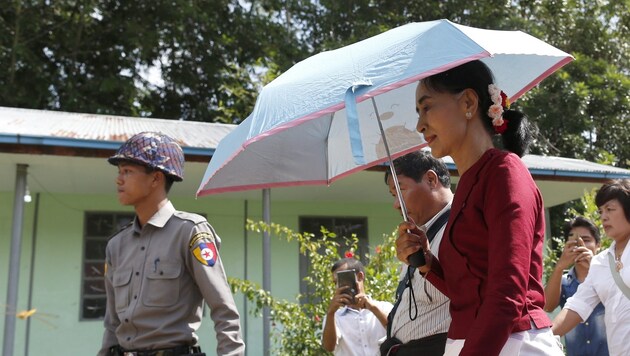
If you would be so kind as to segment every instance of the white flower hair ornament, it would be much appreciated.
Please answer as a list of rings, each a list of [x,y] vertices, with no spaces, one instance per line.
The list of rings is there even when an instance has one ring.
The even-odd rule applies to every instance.
[[[497,134],[502,134],[506,131],[507,127],[508,120],[504,119],[503,116],[504,109],[509,109],[510,105],[509,98],[508,100],[507,95],[494,84],[490,84],[488,87],[490,98],[493,104],[489,108],[487,114],[492,120],[492,123]]]

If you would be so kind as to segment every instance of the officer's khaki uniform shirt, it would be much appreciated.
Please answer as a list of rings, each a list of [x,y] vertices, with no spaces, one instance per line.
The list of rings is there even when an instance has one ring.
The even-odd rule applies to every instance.
[[[215,324],[218,355],[243,355],[245,346],[241,338],[239,317],[218,252],[220,241],[204,217],[194,214],[176,211],[169,201],[141,229],[136,218],[132,224],[118,233],[109,241],[106,251],[107,271],[105,281],[107,296],[107,307],[104,321],[105,327],[102,348],[98,355],[107,355],[108,348],[117,344],[128,350],[150,350],[197,344],[198,338],[195,332],[201,324],[203,300],[209,305],[211,317]]]

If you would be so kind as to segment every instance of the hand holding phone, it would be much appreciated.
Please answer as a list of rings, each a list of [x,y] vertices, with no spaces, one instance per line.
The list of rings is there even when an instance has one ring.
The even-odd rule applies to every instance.
[[[354,304],[354,298],[358,292],[358,286],[356,278],[356,269],[350,269],[348,270],[342,270],[336,272],[337,278],[337,288],[344,288],[342,293],[348,295],[351,299]]]

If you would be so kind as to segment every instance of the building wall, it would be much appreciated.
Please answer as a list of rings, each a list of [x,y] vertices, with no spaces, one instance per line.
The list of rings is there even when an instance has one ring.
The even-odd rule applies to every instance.
[[[16,319],[15,355],[24,355],[28,346],[28,355],[92,355],[99,349],[103,330],[102,321],[79,321],[84,217],[85,211],[132,211],[119,205],[114,195],[77,195],[40,193],[34,263],[31,263],[33,240],[33,221],[36,197],[25,208],[21,253],[17,312],[26,310],[29,296],[29,276],[33,270],[32,307],[38,310],[30,319],[30,332],[27,337],[26,320]],[[246,216],[255,221],[262,219],[262,201],[228,200],[211,196],[197,199],[176,197],[172,199],[177,209],[205,214],[223,240],[220,255],[229,277],[248,278],[262,285],[262,235],[243,231]],[[272,190],[271,221],[298,230],[298,216],[368,216],[369,241],[372,246],[380,243],[383,234],[392,233],[400,219],[389,204],[330,202],[312,204],[307,202],[274,202]],[[293,300],[299,289],[298,247],[296,243],[288,243],[271,237],[272,276],[271,286],[274,296]],[[3,320],[0,326],[0,342],[4,342],[4,315],[15,315],[15,311],[5,306],[12,222],[13,192],[0,192],[0,301]],[[262,320],[245,312],[250,309],[240,294],[235,296],[245,330],[248,355],[262,355]],[[199,332],[202,347],[211,354],[216,347],[212,321],[206,316]]]

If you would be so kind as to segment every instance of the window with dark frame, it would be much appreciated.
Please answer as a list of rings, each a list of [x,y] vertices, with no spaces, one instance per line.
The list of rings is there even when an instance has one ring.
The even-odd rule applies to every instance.
[[[134,213],[100,212],[86,212],[84,222],[83,253],[81,291],[81,303],[80,320],[98,320],[103,318],[105,314],[106,296],[104,284],[105,266],[105,251],[108,240],[118,231],[134,219]]]
[[[354,233],[358,239],[358,251],[353,251],[361,257],[364,264],[363,257],[368,251],[368,228],[367,217],[341,217],[319,216],[301,216],[299,219],[299,229],[300,233],[308,232],[313,233],[316,237],[321,235],[321,226],[336,234],[336,240],[340,243],[339,254],[340,259],[344,257],[344,252],[349,249],[342,237],[350,238]],[[299,261],[300,293],[304,295],[310,294],[307,285],[304,281],[309,269],[310,262],[306,256],[300,254]],[[303,302],[308,302],[304,299]]]

